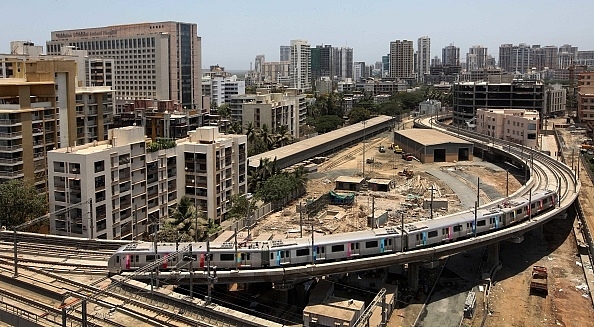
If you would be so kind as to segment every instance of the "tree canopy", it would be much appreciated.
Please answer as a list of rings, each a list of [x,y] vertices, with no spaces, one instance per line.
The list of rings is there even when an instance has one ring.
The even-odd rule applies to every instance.
[[[48,209],[45,196],[37,191],[34,185],[28,183],[21,180],[16,179],[0,184],[0,224],[8,226],[16,226],[47,213]]]

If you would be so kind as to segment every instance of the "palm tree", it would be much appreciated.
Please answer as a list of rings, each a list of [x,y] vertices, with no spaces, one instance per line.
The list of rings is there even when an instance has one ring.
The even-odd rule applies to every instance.
[[[186,234],[196,241],[200,240],[204,237],[207,230],[208,222],[203,217],[202,213],[195,206],[191,198],[183,196],[175,207],[170,213],[168,218],[164,222],[165,226],[176,230],[181,235]]]
[[[229,129],[229,131],[233,134],[241,134],[243,133],[243,129],[240,123],[235,121],[233,121]]]
[[[290,132],[290,131],[287,125],[283,125],[278,128],[274,137],[275,138],[274,147],[277,148],[290,144],[292,140],[293,136]]]
[[[249,143],[253,142],[255,135],[255,129],[252,122],[251,121],[247,123],[245,127],[246,135]]]
[[[264,143],[266,147],[267,151],[272,149],[273,139],[268,127],[266,124],[263,124],[259,132],[259,136]]]
[[[293,171],[293,175],[295,178],[296,183],[296,187],[301,190],[303,190],[306,188],[308,179],[308,174],[304,167],[305,166],[299,166]]]

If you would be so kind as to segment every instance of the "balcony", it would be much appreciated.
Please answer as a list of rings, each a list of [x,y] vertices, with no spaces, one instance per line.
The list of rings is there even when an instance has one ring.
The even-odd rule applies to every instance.
[[[7,126],[19,124],[21,123],[21,120],[19,119],[0,119],[0,125],[5,126]]]
[[[23,162],[22,156],[21,158],[0,158],[0,164],[22,164]]]
[[[19,177],[24,175],[23,170],[19,170],[15,171],[0,171],[0,177]]]
[[[19,138],[23,135],[22,134],[21,132],[12,132],[10,133],[0,133],[0,138],[6,139],[11,138]]]

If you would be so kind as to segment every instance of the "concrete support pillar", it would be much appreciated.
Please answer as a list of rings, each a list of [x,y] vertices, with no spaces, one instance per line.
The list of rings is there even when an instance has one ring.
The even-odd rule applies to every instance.
[[[543,225],[540,225],[540,226],[533,230],[533,235],[539,239],[541,239],[541,241],[544,237],[543,230]]]
[[[409,263],[408,266],[408,273],[407,271],[408,279],[409,291],[411,292],[415,292],[418,290],[419,282],[419,273],[420,263]]]
[[[500,261],[499,260],[499,242],[496,243],[488,245],[487,250],[487,261],[490,266],[495,266],[499,265]]]

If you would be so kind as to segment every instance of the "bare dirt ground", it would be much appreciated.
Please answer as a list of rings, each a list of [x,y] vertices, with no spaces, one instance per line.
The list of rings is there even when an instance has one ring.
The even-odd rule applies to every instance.
[[[593,326],[594,314],[575,240],[573,218],[571,214],[564,220],[555,220],[544,227],[543,236],[527,234],[524,242],[517,244],[505,242],[501,244],[500,256],[503,268],[498,272],[488,297],[489,309],[483,311],[483,294],[477,294],[477,310],[474,319],[461,321],[465,326]],[[365,164],[365,175],[369,178],[381,178],[393,180],[395,187],[388,192],[361,191],[357,194],[355,203],[352,207],[328,206],[328,212],[315,218],[315,233],[336,233],[367,229],[367,215],[371,213],[372,202],[377,212],[388,210],[393,214],[397,208],[405,211],[405,222],[428,218],[429,213],[422,209],[422,199],[430,196],[430,188],[436,189],[435,196],[448,198],[449,210],[436,212],[436,216],[463,210],[458,198],[446,184],[424,172],[428,169],[440,169],[446,172],[453,166],[470,175],[479,176],[484,184],[491,185],[505,195],[506,189],[506,172],[501,170],[495,171],[476,162],[468,164],[444,163],[424,165],[416,161],[403,161],[398,154],[393,154],[388,147],[392,140],[388,133],[367,140],[365,148],[365,158],[374,158],[374,164]],[[334,189],[337,176],[363,176],[363,145],[359,144],[332,156],[318,167],[318,172],[310,174],[306,195],[290,204],[287,208],[260,221],[254,229],[255,236],[261,233],[272,233],[280,237],[298,237],[299,223],[298,203],[309,198],[315,198]],[[412,326],[425,298],[421,296],[404,308],[395,310],[387,326]],[[549,293],[546,297],[530,294],[529,285],[533,265],[547,266],[549,273]],[[594,187],[586,185],[582,189],[581,200],[588,204],[586,213],[594,224]],[[514,192],[522,185],[510,174],[509,179],[509,195]],[[397,175],[406,167],[415,173],[411,179]],[[400,224],[400,218],[393,216],[387,225]],[[386,153],[378,153],[379,144],[386,146]],[[304,236],[310,233],[309,227],[304,227]],[[583,263],[590,270],[590,263]],[[582,181],[587,177],[583,171]],[[477,285],[483,285],[482,281],[477,281]]]

